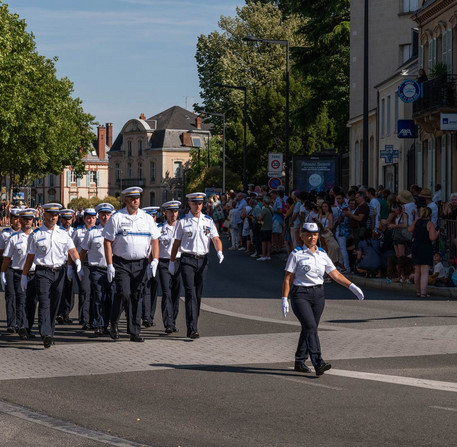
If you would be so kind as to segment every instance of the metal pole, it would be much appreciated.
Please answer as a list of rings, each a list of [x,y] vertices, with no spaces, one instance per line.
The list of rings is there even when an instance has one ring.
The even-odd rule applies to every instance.
[[[210,135],[208,132],[208,150],[207,165],[208,169],[210,166]]]
[[[243,112],[244,118],[244,139],[243,162],[243,187],[244,191],[247,191],[247,132],[246,128],[247,124],[247,91],[246,87],[243,88],[244,92],[244,108]]]
[[[285,156],[285,193],[288,194],[290,185],[290,166],[289,143],[290,132],[289,121],[289,42],[287,39],[286,44],[286,118],[286,127]]]
[[[223,115],[223,169],[222,188],[222,192],[223,194],[226,192],[225,185],[226,180],[225,173],[226,166],[225,153],[225,128],[226,124],[225,119],[225,112]]]
[[[363,174],[362,179],[364,186],[368,187],[369,179],[369,144],[368,137],[369,139],[368,124],[369,100],[369,92],[368,88],[369,76],[369,64],[368,57],[369,45],[368,47],[369,39],[369,22],[368,0],[365,0],[364,11],[364,56],[363,79],[363,155],[362,159],[363,165]],[[360,169],[356,165],[355,170]]]

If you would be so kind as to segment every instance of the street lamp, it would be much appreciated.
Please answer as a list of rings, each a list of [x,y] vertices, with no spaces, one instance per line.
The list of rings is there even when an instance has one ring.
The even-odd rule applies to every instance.
[[[283,40],[265,39],[257,38],[251,35],[248,35],[241,40],[248,42],[257,42],[281,45],[286,47],[286,94],[285,127],[285,192],[288,193],[289,187],[289,166],[290,162],[289,147],[290,132],[289,117],[289,52],[289,40]]]
[[[225,155],[225,128],[226,124],[225,117],[225,113],[223,113],[209,112],[204,110],[200,113],[213,116],[223,117],[223,161],[222,182],[222,193],[225,193],[225,171],[226,167],[225,162],[226,164]]]
[[[247,133],[246,129],[247,117],[247,88],[244,86],[236,86],[223,84],[219,82],[214,84],[214,86],[218,87],[234,89],[238,90],[242,90],[244,93],[243,121],[244,138],[243,155],[243,187],[246,192],[247,190],[247,148]],[[224,164],[225,162],[225,155],[224,157]]]

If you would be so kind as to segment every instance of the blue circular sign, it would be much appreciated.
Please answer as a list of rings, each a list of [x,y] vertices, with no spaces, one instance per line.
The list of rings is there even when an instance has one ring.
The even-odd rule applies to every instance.
[[[409,79],[402,82],[398,88],[398,93],[399,97],[403,102],[407,103],[411,103],[417,100],[421,95],[421,85],[414,80]]]
[[[276,177],[273,177],[272,179],[271,177],[268,183],[270,189],[275,190],[281,185],[281,179]]]

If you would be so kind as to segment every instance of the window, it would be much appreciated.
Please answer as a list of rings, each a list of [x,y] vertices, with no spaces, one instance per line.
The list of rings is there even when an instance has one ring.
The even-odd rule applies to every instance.
[[[424,68],[424,46],[422,45],[420,45],[419,50],[419,68]]]
[[[70,175],[70,182],[72,183],[76,183],[77,181],[77,177],[76,172],[72,170]]]
[[[150,191],[150,205],[148,206],[154,206],[155,204],[155,193],[154,191]]]
[[[131,179],[132,177],[132,165],[133,164],[129,163],[127,165],[127,178]]]
[[[435,38],[428,41],[428,66],[429,70],[432,70],[436,64],[437,60],[437,39]]]
[[[358,140],[355,144],[355,158],[354,156],[355,162],[355,177],[354,179],[356,184],[359,184],[360,182],[360,144]]]
[[[97,184],[97,171],[90,171],[90,183],[94,183]]]
[[[408,44],[404,45],[400,45],[401,57],[401,63],[403,63],[407,61],[411,58],[412,54],[412,46],[411,44]]]
[[[385,134],[385,101],[384,97],[381,101],[381,138],[384,138]]]
[[[138,163],[137,177],[140,178],[144,177],[143,176],[143,168],[142,163]]]
[[[156,172],[155,162],[151,161],[150,164],[150,180],[155,182]]]
[[[51,174],[50,176],[49,174],[49,186],[54,187],[55,185],[55,176]]]
[[[132,143],[133,142],[129,141],[127,143],[127,154],[129,157],[132,156]]]
[[[447,65],[448,74],[452,74],[452,29],[448,29],[450,30],[445,31],[442,36],[442,62]]]
[[[390,136],[391,132],[391,97],[390,94],[387,98],[386,120],[386,136]]]
[[[120,164],[118,163],[116,163],[115,168],[115,176],[116,180],[120,180],[121,176],[121,171]]]
[[[174,176],[175,178],[179,178],[182,177],[182,162],[180,161],[175,161],[173,165],[174,165]]]
[[[143,142],[144,141],[140,140],[138,142],[138,156],[141,156],[142,155],[143,147]]]
[[[413,12],[417,10],[418,8],[418,0],[403,0],[403,8],[402,12]]]
[[[394,131],[397,135],[398,131],[398,127],[399,111],[399,101],[398,92],[396,92],[394,102],[395,100],[394,107]]]

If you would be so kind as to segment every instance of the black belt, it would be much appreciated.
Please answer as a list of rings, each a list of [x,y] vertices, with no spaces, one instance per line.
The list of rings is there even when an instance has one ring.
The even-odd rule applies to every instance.
[[[182,253],[182,257],[188,257],[194,259],[203,259],[207,257],[207,255],[206,254],[202,255],[198,255],[190,253]]]
[[[159,262],[169,262],[170,260],[170,258],[159,258]]]
[[[64,265],[60,266],[55,268],[51,267],[44,266],[38,265],[36,265],[36,270],[42,270],[54,272],[57,272],[61,270],[66,266]]]
[[[319,288],[323,287],[323,284],[317,284],[319,285],[307,286],[295,286],[295,287],[308,289]]]

